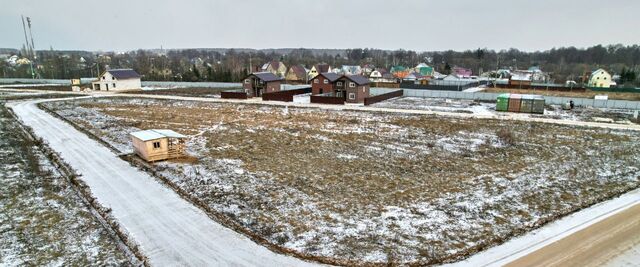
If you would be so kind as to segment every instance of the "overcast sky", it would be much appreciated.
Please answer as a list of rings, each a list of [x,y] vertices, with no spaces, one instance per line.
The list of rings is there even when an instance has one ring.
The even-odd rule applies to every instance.
[[[421,51],[474,49],[480,47],[499,50],[513,47],[526,51],[542,50],[563,46],[585,47],[600,44],[640,44],[640,0],[634,0],[459,0],[455,1],[409,0],[151,0],[146,1],[134,0],[0,0],[0,47],[20,48],[24,42],[20,14],[31,17],[36,49],[85,50],[121,51],[141,48],[217,48],[221,47],[250,48],[354,48],[410,49]]]

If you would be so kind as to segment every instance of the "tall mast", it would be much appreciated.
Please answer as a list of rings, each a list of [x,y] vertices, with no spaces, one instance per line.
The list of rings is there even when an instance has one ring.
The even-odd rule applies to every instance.
[[[35,47],[33,39],[32,31],[31,26],[31,21],[30,17],[27,17],[27,24],[29,29],[29,33],[31,41],[31,49],[33,54],[33,58],[36,59],[37,59],[36,50],[35,52]]]
[[[27,54],[33,54],[30,51],[30,46],[27,35],[26,30],[25,22],[24,20],[24,16],[21,15],[23,30],[26,44]]]

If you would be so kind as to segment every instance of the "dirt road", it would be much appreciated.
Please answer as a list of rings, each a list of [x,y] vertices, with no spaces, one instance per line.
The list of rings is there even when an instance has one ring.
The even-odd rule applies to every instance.
[[[628,252],[634,254],[640,245],[640,205],[636,205],[624,211],[623,211],[565,238],[560,240],[506,265],[510,267],[523,266],[600,266],[608,265],[617,266],[627,263],[631,265],[635,263],[625,260],[631,255],[627,255]],[[640,264],[640,262],[635,262],[636,266]]]
[[[107,148],[60,120],[37,108],[34,101],[13,104],[13,110],[23,123],[33,129],[36,135],[45,139],[54,150],[58,152],[65,161],[82,175],[81,179],[85,181],[101,204],[112,209],[112,214],[139,244],[152,265],[161,266],[305,266],[313,264],[275,253],[255,243],[246,237],[220,225],[211,219],[203,212],[181,198],[173,191],[165,187],[147,174],[138,170],[119,158]]]

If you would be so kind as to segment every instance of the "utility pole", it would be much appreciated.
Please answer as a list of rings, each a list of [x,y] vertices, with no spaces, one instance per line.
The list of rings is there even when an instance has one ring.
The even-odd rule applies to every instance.
[[[34,41],[33,38],[31,25],[31,21],[30,17],[27,17],[27,24],[29,29],[29,33],[31,41],[31,47],[33,55],[34,60],[37,59],[37,55],[35,49]]]
[[[33,53],[30,50],[30,46],[27,35],[26,30],[25,22],[24,17],[25,16],[21,15],[22,25],[23,27],[23,31],[25,39],[26,47],[27,51],[26,52],[31,55]]]

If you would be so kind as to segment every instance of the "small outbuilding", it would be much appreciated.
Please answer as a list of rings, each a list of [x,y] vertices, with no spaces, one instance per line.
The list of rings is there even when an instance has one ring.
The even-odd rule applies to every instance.
[[[150,162],[185,157],[185,138],[187,137],[172,130],[164,129],[152,129],[130,133],[135,153],[146,161]]]

